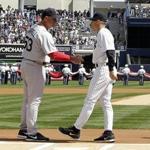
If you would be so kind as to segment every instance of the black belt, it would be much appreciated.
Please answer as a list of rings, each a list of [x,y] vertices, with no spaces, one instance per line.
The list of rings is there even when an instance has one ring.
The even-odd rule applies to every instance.
[[[95,68],[96,67],[102,66],[103,65],[95,64]],[[107,66],[108,66],[108,63],[103,64]]]
[[[37,62],[37,61],[24,58],[22,59],[25,60],[33,62],[37,64],[45,66],[45,65],[49,63],[45,62]]]

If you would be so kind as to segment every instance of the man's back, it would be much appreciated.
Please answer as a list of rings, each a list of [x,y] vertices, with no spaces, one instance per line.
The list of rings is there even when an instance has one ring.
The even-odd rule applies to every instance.
[[[44,62],[46,55],[50,53],[52,51],[56,51],[56,47],[54,46],[54,42],[51,34],[47,31],[45,27],[39,25],[36,25],[32,26],[30,30],[27,32],[26,37],[25,46],[25,50],[23,52],[23,57],[27,59],[33,60],[39,62]]]

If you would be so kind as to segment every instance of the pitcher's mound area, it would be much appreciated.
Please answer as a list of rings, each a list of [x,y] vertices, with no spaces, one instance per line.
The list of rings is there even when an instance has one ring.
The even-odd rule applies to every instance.
[[[117,100],[112,103],[114,105],[143,105],[150,106],[150,94],[148,94],[144,95],[136,96],[132,97],[128,97]]]

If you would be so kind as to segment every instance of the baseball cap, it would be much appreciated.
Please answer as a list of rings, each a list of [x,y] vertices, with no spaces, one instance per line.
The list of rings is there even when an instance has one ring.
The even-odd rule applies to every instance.
[[[66,64],[63,66],[67,67],[70,65]]]
[[[90,20],[95,21],[99,20],[105,22],[107,22],[107,20],[106,16],[100,13],[95,13],[93,17],[91,18],[90,19]]]
[[[142,66],[141,64],[140,68],[144,68],[143,64]]]
[[[128,67],[128,64],[125,64],[125,67]]]
[[[59,15],[58,15],[56,10],[53,8],[48,8],[44,10],[43,9],[42,16],[41,15],[42,19],[46,16],[48,16],[52,17],[57,21],[59,21]]]

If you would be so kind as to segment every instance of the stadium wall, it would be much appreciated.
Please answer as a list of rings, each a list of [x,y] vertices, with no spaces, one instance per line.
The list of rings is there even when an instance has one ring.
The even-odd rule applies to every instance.
[[[62,6],[63,0],[37,0],[37,9],[44,9],[50,7],[52,7],[56,9],[63,9]]]
[[[73,0],[73,10],[75,10],[79,11],[80,9],[80,11],[89,10],[90,6],[89,3],[90,5],[90,0]]]
[[[37,0],[31,0],[33,1],[29,0],[24,0],[24,5],[37,5]]]
[[[75,10],[80,11],[78,10],[84,11],[85,9],[88,10],[89,8],[89,0],[37,0],[37,9],[43,9],[48,7],[52,7],[56,9],[62,9],[71,10]]]
[[[18,1],[20,0],[0,0],[0,4],[2,5],[5,10],[9,4],[12,8],[18,9],[19,2],[18,4]]]
[[[84,11],[85,9],[88,10],[89,8],[89,1],[91,0],[31,0],[33,1],[29,0],[25,0],[24,3],[25,1],[24,5],[36,5],[36,8],[39,9],[44,9],[50,7],[52,7],[56,9],[62,9],[71,10],[75,10],[80,11],[78,10]],[[0,0],[0,5],[1,3],[4,9],[9,5],[13,8],[18,9],[19,1],[20,0]]]

